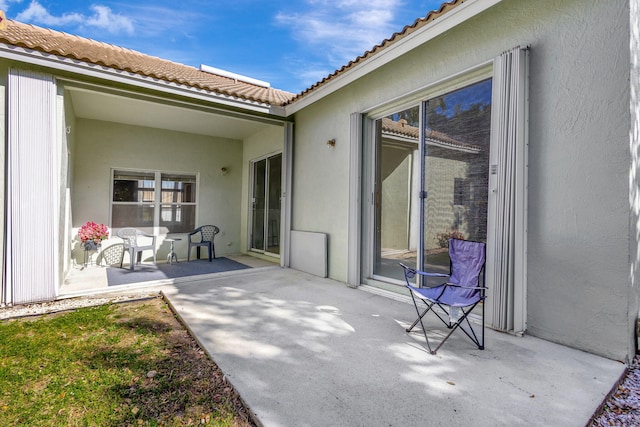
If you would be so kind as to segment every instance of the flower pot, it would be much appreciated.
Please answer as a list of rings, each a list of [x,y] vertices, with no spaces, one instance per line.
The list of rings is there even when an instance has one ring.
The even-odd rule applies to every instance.
[[[92,240],[88,240],[83,243],[83,245],[85,250],[87,251],[96,250],[98,249],[100,245],[94,241]]]

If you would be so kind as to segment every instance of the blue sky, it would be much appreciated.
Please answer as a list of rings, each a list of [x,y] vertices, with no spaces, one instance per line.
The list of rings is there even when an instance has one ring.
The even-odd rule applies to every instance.
[[[178,1],[158,0],[98,0],[94,2],[81,0],[0,0],[0,7],[9,18],[121,46],[195,67],[204,64],[269,82],[274,87],[298,93],[339,68],[432,10],[437,9],[444,0],[185,0]]]

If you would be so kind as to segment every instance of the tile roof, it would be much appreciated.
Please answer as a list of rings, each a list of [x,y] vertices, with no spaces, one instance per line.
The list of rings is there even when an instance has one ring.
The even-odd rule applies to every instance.
[[[366,51],[363,55],[359,56],[331,74],[303,91],[288,102],[289,104],[310,93],[352,68],[361,63],[397,42],[411,34],[465,2],[467,0],[452,0],[442,4],[438,10],[430,11],[425,17],[419,18],[412,24],[404,27],[402,31],[394,33],[390,38],[383,40],[380,44],[375,46],[370,50]]]
[[[276,106],[282,106],[294,97],[294,94],[285,91],[259,86],[203,71],[196,68],[145,54],[132,50],[53,30],[22,23],[7,19],[7,28],[0,31],[0,43],[21,47],[103,66],[165,81],[194,87],[215,93]]]
[[[363,54],[297,95],[292,93],[272,88],[268,88],[199,70],[199,69],[117,46],[61,32],[7,19],[7,28],[0,31],[0,43],[21,47],[103,66],[165,81],[197,88],[220,94],[277,106],[287,105],[326,84],[338,76],[358,65],[463,3],[466,0],[453,0],[441,5],[439,9],[428,13],[425,17],[420,18]]]

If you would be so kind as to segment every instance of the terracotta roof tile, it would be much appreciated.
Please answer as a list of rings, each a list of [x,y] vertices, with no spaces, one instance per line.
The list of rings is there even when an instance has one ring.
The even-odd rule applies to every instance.
[[[196,68],[151,56],[132,50],[53,30],[9,20],[6,30],[0,30],[0,42],[100,65],[137,74],[230,96],[277,106],[287,105],[326,84],[333,79],[385,49],[463,3],[466,0],[454,0],[442,4],[438,10],[429,12],[426,16],[417,20],[363,54],[297,95],[285,91],[264,87],[201,71]]]
[[[285,91],[259,86],[203,71],[196,68],[148,55],[132,50],[53,30],[39,27],[7,19],[7,28],[0,31],[0,43],[4,43],[103,66],[201,89],[220,94],[277,106],[282,106],[295,96]]]
[[[417,19],[413,24],[405,26],[402,31],[394,33],[390,38],[383,40],[380,44],[375,46],[371,49],[334,72],[300,93],[288,102],[289,104],[326,84],[333,79],[385,49],[448,12],[466,1],[467,0],[452,0],[441,5],[439,9],[428,13],[425,17]]]

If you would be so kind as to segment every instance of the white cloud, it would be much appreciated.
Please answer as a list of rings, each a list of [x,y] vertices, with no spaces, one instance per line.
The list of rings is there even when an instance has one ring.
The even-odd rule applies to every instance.
[[[200,11],[193,11],[187,8],[178,10],[173,8],[161,5],[155,2],[147,4],[146,2],[129,2],[126,6],[122,6],[135,24],[135,32],[138,37],[155,38],[154,42],[157,46],[157,37],[165,37],[168,35],[179,33],[186,36],[185,32],[194,31],[204,22],[206,22],[207,14]]]
[[[88,17],[86,23],[88,26],[107,30],[112,33],[119,33],[121,30],[129,34],[133,34],[134,30],[133,22],[128,18],[118,14],[114,14],[109,7],[97,5],[92,5],[91,8],[95,14]]]
[[[276,22],[283,25],[289,26],[292,30],[294,38],[309,47],[318,47],[334,66],[344,65],[390,36],[397,30],[397,25],[394,21],[395,15],[394,10],[401,5],[402,0],[307,0],[308,8],[305,12],[289,13],[281,12],[276,17]]]
[[[7,12],[10,7],[11,4],[15,3],[19,3],[23,0],[0,0],[0,10]]]
[[[69,13],[56,17],[50,14],[41,4],[36,1],[32,1],[28,7],[16,16],[16,20],[24,22],[30,22],[50,26],[74,24],[81,23],[84,19],[81,14],[73,13]]]
[[[74,25],[96,29],[105,30],[113,34],[124,32],[130,34],[134,33],[134,26],[132,20],[124,16],[113,13],[109,7],[98,5],[93,5],[89,8],[93,11],[93,15],[85,15],[75,12],[54,16],[36,0],[33,0],[26,9],[16,15],[16,20],[24,22],[28,22],[51,27]]]

